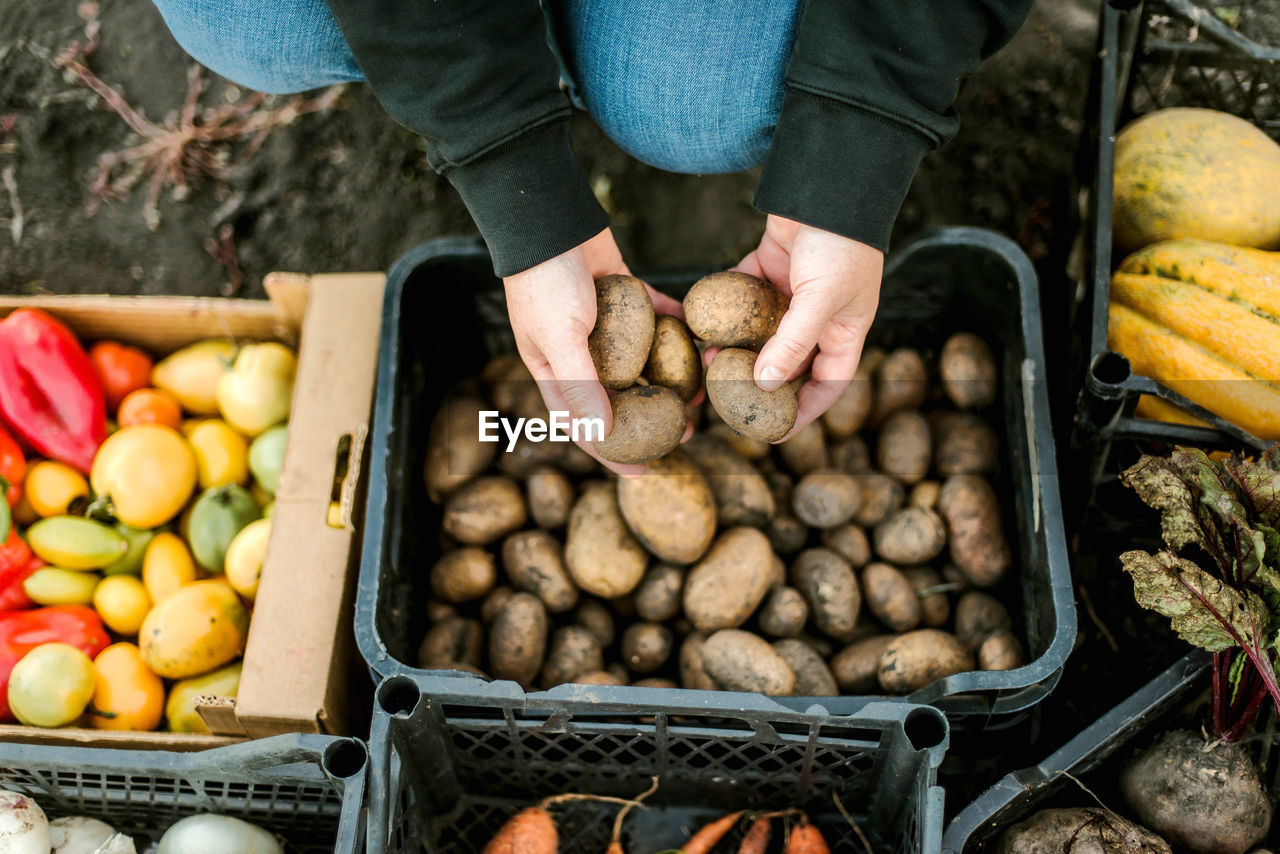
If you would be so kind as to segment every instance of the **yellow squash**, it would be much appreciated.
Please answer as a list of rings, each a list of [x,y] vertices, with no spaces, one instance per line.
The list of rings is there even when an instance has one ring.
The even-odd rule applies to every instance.
[[[154,607],[146,616],[139,633],[139,642],[143,660],[156,674],[168,679],[182,679],[204,673],[229,662],[243,652],[249,625],[249,614],[232,588],[221,579],[195,582],[180,588]]]

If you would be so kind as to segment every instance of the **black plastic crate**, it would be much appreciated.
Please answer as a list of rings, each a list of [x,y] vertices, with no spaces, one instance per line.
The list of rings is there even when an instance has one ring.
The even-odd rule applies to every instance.
[[[1015,551],[1016,570],[995,592],[1010,605],[1029,656],[1027,665],[1012,671],[963,673],[940,680],[903,699],[936,705],[978,732],[1033,707],[1054,688],[1076,637],[1076,624],[1046,390],[1036,276],[1029,260],[1011,241],[984,229],[954,228],[932,231],[897,254],[888,264],[872,341],[891,346],[912,343],[935,351],[953,330],[970,329],[984,335],[998,355],[1003,397],[994,416],[1006,464],[995,486],[1005,499],[1006,528]],[[428,423],[452,383],[477,372],[491,354],[513,350],[500,283],[492,275],[489,258],[478,239],[426,243],[399,260],[388,276],[369,475],[369,497],[355,620],[358,646],[376,678],[427,673],[411,665],[415,645],[425,631],[429,568],[439,554],[440,508],[428,502],[422,476]],[[820,712],[852,714],[877,697],[811,698],[765,698],[695,691],[570,685],[527,695],[512,683],[488,682],[477,677],[462,682],[471,687],[474,705],[509,703],[524,708],[531,719],[557,714],[568,704],[585,698],[621,713],[641,715],[674,707],[770,708],[779,714],[820,704]],[[649,282],[676,295],[688,288],[697,275],[649,276]]]
[[[941,845],[943,792],[934,781],[948,741],[947,718],[932,707],[901,703],[871,703],[851,717],[778,713],[764,701],[727,693],[701,694],[697,705],[661,711],[645,719],[610,716],[585,696],[539,726],[522,719],[523,698],[515,691],[475,707],[470,679],[402,674],[385,680],[377,691],[371,737],[368,854],[446,853],[479,851],[511,814],[548,796],[571,792],[633,798],[659,776],[659,790],[626,823],[623,841],[628,854],[652,854],[680,846],[692,830],[729,811],[798,807],[807,810],[835,852],[864,853],[853,831],[833,805],[836,794],[880,853],[933,854]],[[583,801],[557,812],[562,854],[598,854],[607,847],[617,807]]]
[[[1009,773],[960,812],[947,827],[942,847],[943,854],[979,854],[1005,830],[1039,808],[1054,806],[1095,806],[1094,801],[1071,778],[1090,784],[1089,774],[1122,750],[1158,732],[1159,725],[1202,693],[1208,684],[1207,676],[1211,655],[1195,649],[1085,729],[1037,765]],[[1105,792],[1105,781],[1093,781],[1094,791]]]
[[[355,739],[303,734],[279,736],[191,753],[0,743],[0,788],[32,796],[50,818],[83,814],[103,820],[133,838],[141,852],[179,818],[207,812],[229,815],[257,824],[285,839],[292,854],[356,854],[363,850],[365,785],[368,754],[363,743]]]
[[[1127,360],[1107,348],[1110,275],[1116,263],[1111,231],[1115,137],[1119,129],[1137,116],[1165,107],[1188,106],[1218,109],[1249,120],[1280,140],[1280,39],[1272,46],[1253,40],[1232,28],[1226,21],[1247,5],[1237,0],[1199,4],[1190,0],[1151,0],[1137,4],[1111,0],[1102,4],[1097,58],[1094,71],[1083,157],[1083,183],[1091,188],[1086,214],[1082,299],[1077,311],[1076,334],[1087,349],[1075,359],[1085,379],[1071,444],[1088,452],[1090,482],[1104,483],[1135,458],[1139,449],[1182,444],[1218,449],[1261,449],[1270,444],[1191,402],[1152,379],[1132,374]],[[1154,395],[1175,403],[1212,426],[1204,427],[1169,424],[1134,416],[1140,394]]]

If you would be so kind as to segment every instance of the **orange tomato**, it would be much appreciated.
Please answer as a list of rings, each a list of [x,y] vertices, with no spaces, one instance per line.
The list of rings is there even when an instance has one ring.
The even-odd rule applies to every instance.
[[[114,412],[128,394],[148,386],[153,363],[151,357],[138,348],[107,340],[96,343],[89,351],[90,359],[103,384],[108,408]]]
[[[139,424],[158,424],[178,430],[182,423],[182,412],[180,404],[174,396],[163,390],[152,388],[142,388],[129,393],[120,404],[117,416],[118,423],[121,428]]]
[[[164,710],[165,697],[163,681],[143,663],[138,647],[133,644],[121,642],[107,647],[93,661],[94,693],[87,710],[87,720],[91,727],[112,730],[154,730],[159,726]]]

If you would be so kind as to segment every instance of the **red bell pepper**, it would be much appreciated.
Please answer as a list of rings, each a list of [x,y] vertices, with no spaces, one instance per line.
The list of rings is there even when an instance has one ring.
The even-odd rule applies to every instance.
[[[88,356],[73,333],[62,323],[40,309],[24,308],[13,312],[0,323],[0,417],[18,437],[44,456],[64,462],[87,474],[90,470],[95,452],[107,436],[105,398],[101,381]]]
[[[7,573],[0,567],[0,613],[29,609],[37,604],[28,595],[24,587],[24,582],[39,569],[47,566],[46,562],[33,554],[25,564]]]
[[[34,610],[8,612],[0,614],[0,722],[12,722],[14,718],[8,704],[7,691],[12,670],[27,652],[42,644],[55,642],[66,643],[79,649],[92,659],[111,642],[98,615],[92,608],[77,605],[44,607]]]

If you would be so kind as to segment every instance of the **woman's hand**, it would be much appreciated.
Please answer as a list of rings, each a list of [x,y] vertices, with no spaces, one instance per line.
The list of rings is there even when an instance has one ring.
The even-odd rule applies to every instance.
[[[593,280],[610,274],[630,274],[608,228],[576,248],[504,280],[507,305],[520,356],[533,375],[549,410],[568,411],[571,418],[601,418],[607,436],[612,428],[612,414],[608,396],[600,382],[586,342],[596,322],[596,292]],[[656,313],[684,316],[679,302],[648,288]],[[624,476],[642,474],[642,465],[622,465],[601,460],[589,443],[580,443],[585,450],[608,468]]]
[[[811,378],[798,392],[799,412],[793,433],[816,419],[831,406],[851,381],[877,307],[884,260],[883,253],[863,243],[770,214],[760,245],[733,268],[766,280],[790,297],[790,305],[775,334],[763,347],[755,365],[755,380],[762,389],[772,390],[810,370]]]

